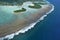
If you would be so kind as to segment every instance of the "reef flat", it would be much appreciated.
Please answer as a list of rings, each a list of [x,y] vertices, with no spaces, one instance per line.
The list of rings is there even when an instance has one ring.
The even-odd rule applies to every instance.
[[[27,1],[29,2],[25,2],[21,5],[17,6],[16,5],[14,6],[10,5],[10,6],[3,5],[2,7],[0,4],[0,10],[1,8],[0,13],[0,37],[4,37],[8,35],[16,32],[28,26],[33,23],[34,23],[39,20],[42,16],[46,15],[50,10],[51,12],[52,6],[50,3],[46,3],[45,5],[45,2],[41,2],[41,3],[34,1],[36,2]],[[7,38],[8,38],[8,37],[7,36]]]

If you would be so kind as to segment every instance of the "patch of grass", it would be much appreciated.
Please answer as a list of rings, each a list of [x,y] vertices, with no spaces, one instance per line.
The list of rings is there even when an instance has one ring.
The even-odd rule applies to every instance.
[[[41,8],[41,5],[34,3],[34,6],[29,5],[28,7],[37,9]]]
[[[27,10],[25,8],[21,8],[23,9],[13,11],[16,13],[19,12],[23,12]]]

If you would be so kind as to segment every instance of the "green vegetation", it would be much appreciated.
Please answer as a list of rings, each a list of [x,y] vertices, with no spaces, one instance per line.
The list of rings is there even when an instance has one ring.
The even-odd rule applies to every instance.
[[[37,9],[41,8],[41,5],[34,3],[34,6],[29,5],[30,8],[34,8]]]
[[[21,8],[23,9],[13,11],[16,13],[19,12],[23,12],[27,10],[25,8]]]
[[[33,2],[34,6],[29,5],[30,8],[34,8],[38,9],[41,8],[41,5],[46,5],[48,3],[44,2],[39,2],[37,3]]]

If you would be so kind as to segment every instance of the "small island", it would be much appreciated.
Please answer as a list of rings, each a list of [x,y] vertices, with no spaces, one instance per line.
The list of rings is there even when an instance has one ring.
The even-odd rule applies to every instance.
[[[27,9],[23,8],[19,10],[16,10],[14,11],[15,13],[27,11],[25,10]]]
[[[33,3],[35,4],[33,6],[29,5],[30,8],[33,8],[38,9],[42,7],[42,6],[37,3]]]

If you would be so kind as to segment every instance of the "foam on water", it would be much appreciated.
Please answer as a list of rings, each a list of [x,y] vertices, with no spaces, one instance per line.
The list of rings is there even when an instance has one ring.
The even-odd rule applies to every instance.
[[[24,33],[35,26],[36,24],[42,20],[44,20],[45,17],[54,10],[54,6],[51,4],[52,5],[52,9],[47,13],[44,15],[38,20],[34,23],[33,23],[28,26],[27,26],[24,28],[16,32],[9,35],[7,35],[4,37],[0,38],[0,40],[4,40],[4,39],[8,38],[8,40],[13,38],[15,35],[19,35],[19,33]]]

